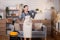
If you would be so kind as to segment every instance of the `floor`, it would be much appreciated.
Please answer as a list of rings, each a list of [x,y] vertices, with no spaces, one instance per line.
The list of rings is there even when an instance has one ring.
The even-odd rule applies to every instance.
[[[4,40],[8,40],[8,38],[3,36],[0,36],[0,40]],[[50,35],[49,37],[48,35],[47,40],[54,40],[56,39],[54,37],[53,39]],[[44,38],[40,39],[42,38],[32,38],[32,40],[44,40]],[[57,39],[55,40],[58,40],[60,40],[60,37],[56,37]],[[12,38],[10,40],[17,40],[15,39],[16,38],[12,39]],[[17,39],[18,40],[20,40],[20,38]],[[22,39],[24,39],[23,37]],[[4,39],[4,38],[5,38],[6,39]]]
[[[32,38],[32,40],[44,40],[44,38]],[[47,40],[55,40],[55,39],[49,36],[48,38],[47,36]],[[17,39],[17,40],[21,40],[19,39],[21,38]],[[24,38],[21,39],[24,40]],[[28,40],[28,38],[26,39]],[[12,38],[11,40],[13,40]],[[16,40],[16,39],[15,38],[15,40]]]

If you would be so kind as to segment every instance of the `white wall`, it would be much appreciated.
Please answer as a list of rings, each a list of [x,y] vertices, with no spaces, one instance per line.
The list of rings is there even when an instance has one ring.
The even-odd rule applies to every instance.
[[[6,6],[16,6],[16,4],[25,4],[29,5],[31,11],[31,9],[34,9],[39,8],[41,10],[45,11],[45,9],[48,9],[52,6],[54,6],[58,12],[59,10],[60,12],[60,4],[59,6],[60,2],[59,0],[54,0],[53,2],[49,2],[49,0],[0,0],[0,9],[5,9]],[[47,12],[46,16],[49,18],[51,16],[47,16],[48,15],[49,15]]]
[[[60,11],[60,3],[59,5],[60,1],[60,0],[55,0],[54,3],[55,7],[57,11]]]
[[[16,6],[16,4],[22,4],[20,3],[25,4],[26,4],[30,6],[30,9],[36,9],[34,8],[44,9],[45,8],[47,4],[47,0],[0,0],[0,8],[4,9],[6,6]]]
[[[30,9],[34,9],[38,8],[43,10],[44,9],[48,8],[52,6],[55,6],[56,9],[59,10],[59,6],[58,3],[59,5],[59,0],[54,0],[53,4],[52,2],[48,2],[48,0],[0,0],[0,9],[5,9],[6,6],[16,6],[16,4],[22,4],[20,3],[29,5]]]

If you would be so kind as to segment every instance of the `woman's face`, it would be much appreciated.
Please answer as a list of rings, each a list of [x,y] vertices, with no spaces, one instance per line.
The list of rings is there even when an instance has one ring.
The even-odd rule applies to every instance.
[[[27,10],[29,9],[27,5],[24,9],[24,11],[29,11]]]

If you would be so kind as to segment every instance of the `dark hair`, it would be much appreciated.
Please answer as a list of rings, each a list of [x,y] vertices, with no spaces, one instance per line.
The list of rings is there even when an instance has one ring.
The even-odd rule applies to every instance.
[[[29,5],[24,5],[23,8],[27,7]],[[24,10],[22,10],[22,12],[23,14]]]
[[[24,8],[28,6],[29,5],[24,5],[23,9]]]

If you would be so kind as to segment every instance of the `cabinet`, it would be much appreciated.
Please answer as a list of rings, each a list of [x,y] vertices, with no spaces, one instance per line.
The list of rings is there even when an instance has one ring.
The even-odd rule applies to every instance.
[[[5,19],[1,19],[0,22],[0,35],[6,35],[6,20]]]
[[[54,28],[53,32],[53,36],[55,40],[60,40],[60,32],[58,31]]]
[[[19,14],[19,10],[15,9],[17,10],[9,10],[9,11],[8,15],[6,12],[6,17],[9,18],[18,18]]]
[[[57,32],[56,36],[56,40],[60,40],[60,32]]]
[[[10,40],[9,36],[5,35],[0,35],[0,40]]]
[[[53,35],[55,39],[56,40],[60,40],[60,23],[59,20],[56,24],[56,26],[53,31]]]

